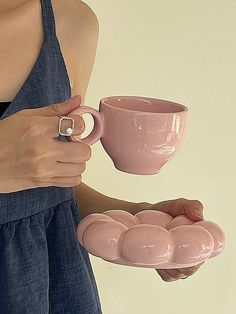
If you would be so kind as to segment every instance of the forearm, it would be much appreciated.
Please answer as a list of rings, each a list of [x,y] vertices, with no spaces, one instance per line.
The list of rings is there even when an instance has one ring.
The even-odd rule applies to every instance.
[[[77,186],[75,187],[76,197],[78,205],[78,209],[81,217],[81,219],[88,215],[89,214],[96,213],[100,213],[106,210],[118,209],[123,210],[130,212],[132,212],[132,208],[136,203],[123,200],[110,197],[99,192],[93,189],[89,186],[82,182]]]

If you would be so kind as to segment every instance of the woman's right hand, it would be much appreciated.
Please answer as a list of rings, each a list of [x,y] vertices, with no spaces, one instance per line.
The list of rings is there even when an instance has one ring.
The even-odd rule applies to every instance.
[[[66,116],[81,104],[81,97],[77,98],[71,98],[64,102],[56,104],[52,104],[46,107],[34,109],[23,109],[0,121],[0,193],[5,193],[14,192],[31,188],[52,186],[65,187],[71,187],[79,185],[82,178],[81,174],[85,171],[86,167],[85,162],[89,160],[91,156],[91,149],[88,145],[78,142],[63,142],[58,139],[59,134],[58,129],[60,115]],[[83,133],[85,128],[85,124],[83,118],[79,115],[70,115],[75,121],[74,131],[73,135],[77,136]],[[71,126],[71,121],[67,120],[63,120],[63,127],[62,132],[64,133],[66,128]]]

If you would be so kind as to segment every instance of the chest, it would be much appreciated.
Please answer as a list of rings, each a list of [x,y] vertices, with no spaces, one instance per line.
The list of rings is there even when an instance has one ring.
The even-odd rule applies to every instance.
[[[24,8],[23,7],[0,16],[0,91],[0,102],[9,101],[13,100],[30,73],[39,55],[44,39],[44,33],[42,15],[40,2],[36,1]],[[54,5],[54,12],[57,35],[67,70],[73,95],[73,90],[79,91],[80,89],[77,82],[83,83],[82,72],[80,78],[80,73],[74,59],[70,57],[70,51],[66,43],[64,30],[61,24],[57,8]],[[76,73],[73,69],[77,69]]]

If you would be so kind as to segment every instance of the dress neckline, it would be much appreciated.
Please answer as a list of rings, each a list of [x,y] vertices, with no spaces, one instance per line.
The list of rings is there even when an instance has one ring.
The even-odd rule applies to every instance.
[[[12,101],[11,102],[12,105],[21,95],[26,86],[30,80],[32,76],[34,73],[39,61],[42,54],[43,49],[45,45],[46,39],[45,35],[44,34],[44,39],[41,47],[40,50],[39,54],[31,70],[23,84],[20,88],[19,90]]]
[[[23,84],[13,99],[5,112],[7,114],[8,112],[17,100],[21,98],[25,91],[28,84],[35,73],[38,69],[38,65],[41,60],[42,55],[44,51],[47,47],[52,41],[56,42],[64,67],[66,76],[69,83],[70,90],[71,92],[71,88],[70,81],[68,73],[63,55],[61,50],[60,43],[56,34],[55,21],[55,19],[52,5],[51,0],[40,0],[41,8],[41,15],[43,19],[43,28],[44,32],[43,36],[43,42],[41,46],[39,54],[31,70]]]

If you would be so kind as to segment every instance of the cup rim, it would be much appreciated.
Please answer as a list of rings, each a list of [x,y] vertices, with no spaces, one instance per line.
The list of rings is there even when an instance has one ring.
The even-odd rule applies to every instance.
[[[182,114],[186,113],[189,109],[184,105],[170,100],[162,99],[151,97],[146,96],[130,95],[115,95],[111,96],[107,96],[100,99],[100,104],[103,104],[116,110],[122,111],[135,112],[139,112],[143,114],[166,114]],[[113,106],[107,103],[106,102],[107,99],[111,99],[113,98],[134,98],[151,100],[155,100],[164,101],[164,102],[173,104],[182,109],[181,111],[175,112],[150,112],[146,111],[132,110]]]

